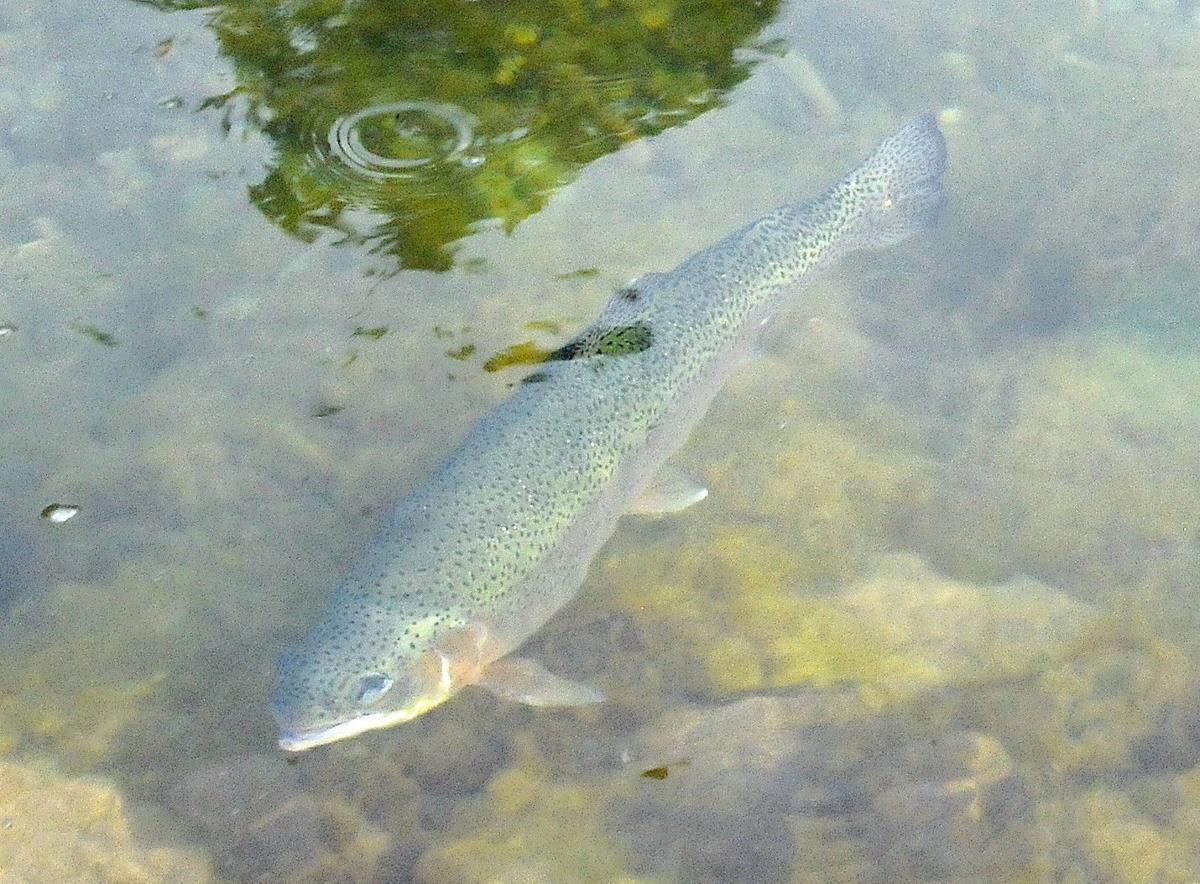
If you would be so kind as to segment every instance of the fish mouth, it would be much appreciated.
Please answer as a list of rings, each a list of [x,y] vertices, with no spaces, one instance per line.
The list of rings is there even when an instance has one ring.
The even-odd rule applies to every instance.
[[[446,697],[422,699],[411,705],[401,708],[364,714],[345,720],[304,728],[288,728],[282,725],[278,743],[281,750],[289,752],[299,752],[353,737],[369,731],[382,729],[412,720],[442,702]]]
[[[356,736],[365,732],[384,728],[410,720],[413,716],[406,710],[395,710],[387,712],[371,713],[331,724],[315,726],[310,728],[282,729],[278,742],[280,749],[290,752],[299,752]]]

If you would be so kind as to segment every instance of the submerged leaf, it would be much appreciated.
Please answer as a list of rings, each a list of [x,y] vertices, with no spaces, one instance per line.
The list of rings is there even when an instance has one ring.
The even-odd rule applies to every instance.
[[[114,347],[118,346],[118,342],[113,335],[100,329],[93,325],[89,324],[80,326],[74,326],[73,329],[86,336],[95,342],[108,347]]]
[[[352,337],[368,337],[374,340],[379,340],[388,333],[389,329],[387,326],[368,327],[357,326],[351,334]]]

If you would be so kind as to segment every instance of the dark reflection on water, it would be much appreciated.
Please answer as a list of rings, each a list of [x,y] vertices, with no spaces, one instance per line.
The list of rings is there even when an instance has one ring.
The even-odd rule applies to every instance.
[[[753,61],[733,55],[774,16],[776,0],[656,3],[400,3],[258,2],[228,0],[215,6],[210,22],[222,49],[236,64],[238,86],[226,94],[211,96],[203,106],[221,111],[226,130],[245,125],[265,132],[277,150],[264,179],[248,188],[252,201],[267,217],[294,235],[309,240],[326,228],[340,233],[341,239],[395,259],[392,268],[448,269],[454,262],[453,244],[481,223],[496,223],[509,230],[542,207],[556,188],[572,180],[582,166],[626,143],[685,122],[722,103],[724,94],[747,76]],[[160,9],[196,8],[189,0],[149,0]]]

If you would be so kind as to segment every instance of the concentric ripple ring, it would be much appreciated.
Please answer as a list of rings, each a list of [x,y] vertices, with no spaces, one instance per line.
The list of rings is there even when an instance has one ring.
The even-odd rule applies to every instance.
[[[470,145],[474,136],[474,117],[454,105],[417,101],[401,101],[372,106],[338,118],[329,131],[328,140],[331,151],[350,167],[363,174],[382,178],[398,176],[437,160],[448,160],[456,158]],[[360,128],[364,121],[388,115],[398,115],[411,113],[433,118],[453,132],[453,143],[449,150],[434,156],[408,157],[391,157],[382,155],[368,148],[363,141]]]

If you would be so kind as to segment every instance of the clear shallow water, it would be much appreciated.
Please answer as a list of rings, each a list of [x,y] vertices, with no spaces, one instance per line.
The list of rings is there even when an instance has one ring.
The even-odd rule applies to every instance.
[[[314,24],[337,9],[289,6],[289,51],[270,41],[279,23],[249,7],[168,13],[138,4],[86,7],[4,2],[0,7],[0,303],[1,450],[0,867],[29,879],[148,880],[1193,880],[1200,876],[1200,698],[1196,690],[1198,275],[1195,158],[1200,31],[1183,8],[1047,3],[999,16],[983,4],[927,5],[783,8],[722,25],[694,58],[670,41],[672,7],[634,6],[579,64],[578,89],[541,91],[519,78],[563,62],[536,52],[561,34],[531,18],[497,28],[508,46],[442,83],[438,40],[412,22],[394,47],[347,23],[323,50]],[[951,213],[930,237],[843,267],[773,329],[764,358],[740,371],[680,458],[712,491],[705,503],[670,520],[627,522],[597,560],[581,595],[532,644],[549,667],[601,686],[612,702],[584,711],[529,710],[469,692],[412,724],[284,760],[265,703],[278,647],[302,632],[337,574],[390,502],[413,486],[514,378],[483,366],[518,343],[552,348],[594,314],[615,286],[644,269],[663,269],[779,202],[813,195],[905,117],[941,109],[951,153]],[[429,178],[356,176],[329,145],[334,125],[361,110],[410,100],[463,114],[380,118],[357,142],[373,154],[428,161]],[[540,101],[600,94],[562,127],[537,128]],[[355,74],[347,80],[276,60],[324,52]],[[278,213],[283,185],[307,198]],[[79,508],[64,522],[41,516],[50,506]],[[460,149],[456,121],[470,120],[472,144]]]

